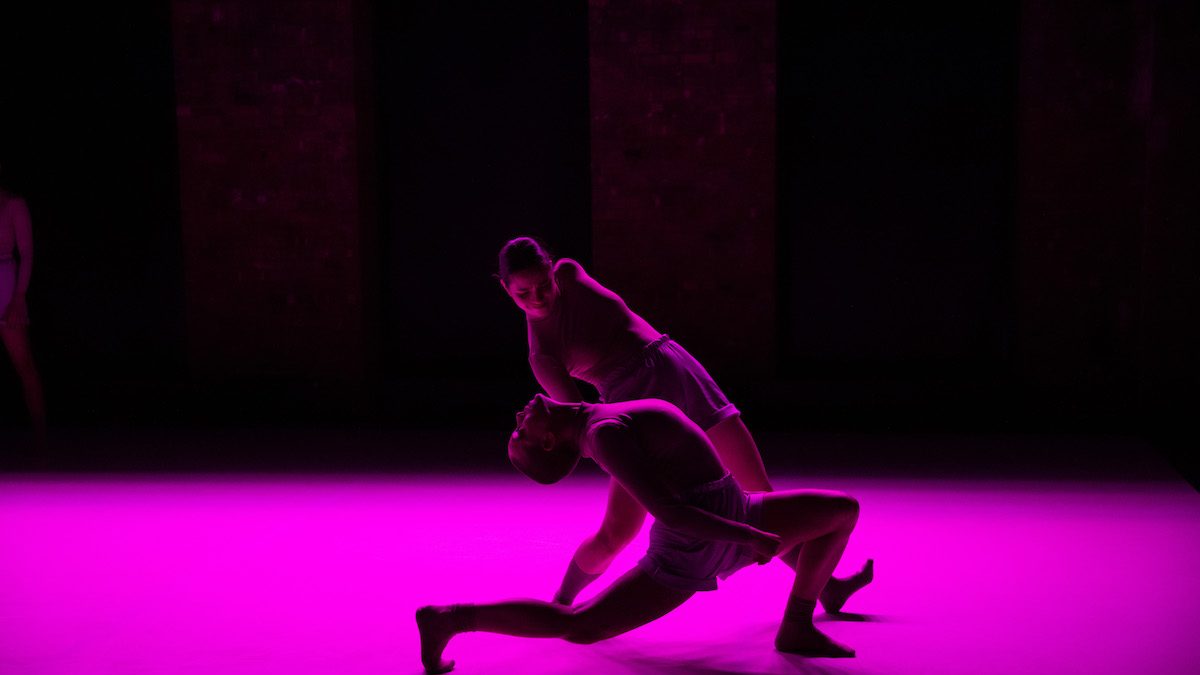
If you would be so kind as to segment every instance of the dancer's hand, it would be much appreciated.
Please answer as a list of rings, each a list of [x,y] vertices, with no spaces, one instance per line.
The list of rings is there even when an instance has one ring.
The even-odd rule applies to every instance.
[[[753,528],[748,528],[752,531],[754,538],[750,545],[752,548],[754,561],[761,565],[768,563],[779,551],[782,541],[778,535]]]

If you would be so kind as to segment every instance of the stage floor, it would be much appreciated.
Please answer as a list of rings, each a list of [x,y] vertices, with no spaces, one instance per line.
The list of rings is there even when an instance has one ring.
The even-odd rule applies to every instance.
[[[605,484],[593,474],[545,488],[514,475],[109,476],[0,474],[0,672],[13,675],[319,673],[421,673],[413,610],[423,604],[550,596],[575,545],[598,522],[604,502]],[[1200,616],[1200,495],[1182,480],[1121,483],[882,480],[775,476],[777,488],[822,487],[847,490],[860,498],[863,514],[839,570],[844,574],[874,557],[877,580],[846,605],[860,620],[819,623],[822,629],[859,652],[854,660],[811,660],[775,653],[770,643],[790,585],[791,572],[779,563],[742,570],[714,593],[699,594],[673,614],[623,636],[592,646],[479,634],[460,635],[446,649],[461,673],[1068,673],[1194,673],[1200,671],[1196,637]],[[644,549],[647,527],[600,583],[627,569]]]

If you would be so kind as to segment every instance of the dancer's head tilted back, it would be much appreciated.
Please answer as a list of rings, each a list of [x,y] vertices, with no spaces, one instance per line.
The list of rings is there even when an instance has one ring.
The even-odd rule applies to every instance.
[[[576,405],[560,404],[538,393],[517,415],[517,425],[509,439],[508,452],[511,463],[521,472],[538,483],[553,484],[570,474],[578,463],[581,453],[578,438],[579,431],[575,424],[580,408]]]
[[[540,243],[529,237],[518,237],[507,242],[499,253],[499,268],[497,276],[505,290],[517,306],[531,318],[536,319],[549,315],[558,296],[558,290],[553,277],[553,259]]]

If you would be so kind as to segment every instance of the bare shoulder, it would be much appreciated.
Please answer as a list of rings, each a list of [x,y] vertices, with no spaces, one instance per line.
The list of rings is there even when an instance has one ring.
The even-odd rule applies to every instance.
[[[631,439],[631,432],[627,425],[611,418],[601,420],[590,425],[587,430],[586,435],[594,447],[600,448],[606,453],[619,452]]]
[[[565,284],[589,290],[596,294],[606,297],[615,297],[614,293],[605,287],[585,271],[581,264],[572,259],[564,258],[556,262],[554,272],[556,281],[560,284]]]
[[[557,281],[561,281],[565,280],[570,281],[578,281],[588,276],[580,263],[570,258],[562,258],[555,263],[554,270],[554,275]]]

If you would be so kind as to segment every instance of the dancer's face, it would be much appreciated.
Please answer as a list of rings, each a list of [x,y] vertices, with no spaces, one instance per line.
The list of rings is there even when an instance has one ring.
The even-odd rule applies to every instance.
[[[548,431],[550,417],[546,397],[538,393],[516,416],[517,425],[510,438],[510,443],[518,443],[527,444],[535,447],[542,446]]]
[[[509,440],[508,447],[509,459],[517,469],[538,483],[547,484],[555,483],[571,473],[581,457],[577,447],[560,443],[556,435],[562,428],[552,428],[552,413],[549,405],[551,401],[539,394],[517,415],[517,426]]]
[[[558,288],[554,283],[549,268],[534,268],[516,272],[510,275],[503,285],[506,291],[516,304],[520,308],[531,318],[542,318],[550,314],[558,297]]]

